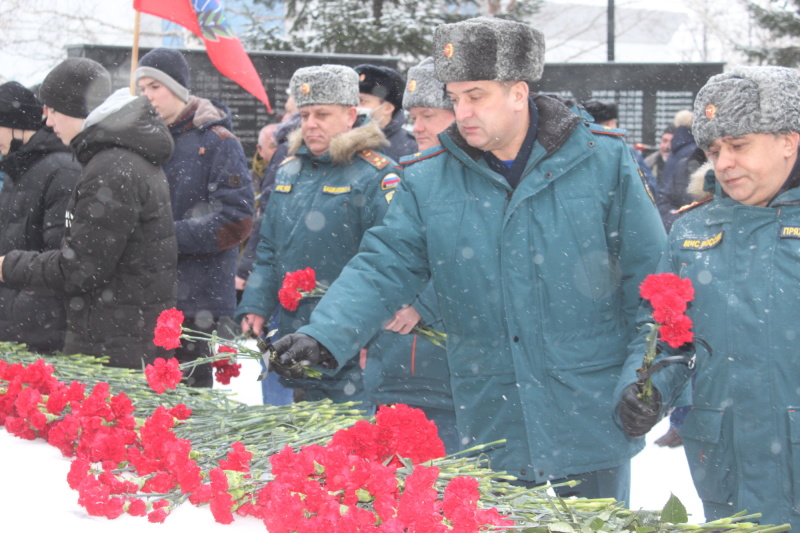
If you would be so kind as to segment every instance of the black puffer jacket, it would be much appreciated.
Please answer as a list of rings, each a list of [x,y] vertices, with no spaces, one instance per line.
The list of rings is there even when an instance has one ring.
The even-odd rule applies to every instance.
[[[68,326],[64,352],[110,356],[110,365],[137,368],[163,354],[152,343],[154,326],[160,311],[175,306],[177,249],[168,185],[160,165],[170,158],[174,143],[167,128],[144,96],[131,100],[117,92],[87,118],[86,127],[72,142],[71,146],[84,171],[69,201],[64,241],[60,249],[44,252],[14,251],[7,254],[2,269],[3,277],[10,286],[52,291],[66,297]]]
[[[46,126],[37,132],[22,147],[6,156],[0,163],[0,169],[9,175],[0,194],[0,256],[14,249],[40,252],[59,248],[63,237],[66,208],[73,188],[81,173],[81,167],[73,158],[68,147]],[[63,349],[66,320],[63,298],[31,291],[14,289],[0,282],[0,340],[24,343],[34,352],[51,353]]]

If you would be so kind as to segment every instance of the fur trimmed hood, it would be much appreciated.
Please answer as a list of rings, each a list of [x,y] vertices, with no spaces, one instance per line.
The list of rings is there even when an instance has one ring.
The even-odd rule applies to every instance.
[[[714,195],[714,181],[711,177],[707,178],[708,171],[711,171],[713,177],[713,164],[709,161],[698,168],[695,172],[691,174],[687,190],[694,201],[702,201]]]
[[[389,144],[377,121],[369,121],[333,138],[329,147],[328,152],[334,165],[340,165],[349,164],[356,153],[366,149],[378,151]],[[302,131],[299,127],[288,136],[288,155],[294,155],[303,145]]]

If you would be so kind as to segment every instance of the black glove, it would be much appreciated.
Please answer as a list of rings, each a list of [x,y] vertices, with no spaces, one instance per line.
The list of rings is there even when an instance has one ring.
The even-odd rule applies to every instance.
[[[644,399],[639,399],[639,387],[635,383],[628,386],[624,391],[618,407],[619,416],[623,429],[627,436],[634,438],[643,436],[659,421],[661,408],[661,393],[654,387],[652,387],[652,395],[649,401]]]
[[[327,349],[313,338],[307,335],[299,333],[295,333],[284,336],[274,343],[275,357],[271,362],[270,369],[282,376],[295,379],[306,377],[303,367],[310,366],[320,366],[327,369],[335,369],[338,365],[337,361]]]

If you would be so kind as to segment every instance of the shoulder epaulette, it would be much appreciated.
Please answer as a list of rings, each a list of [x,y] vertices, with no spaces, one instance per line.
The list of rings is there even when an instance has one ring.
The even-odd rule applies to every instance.
[[[680,214],[690,210],[698,206],[713,200],[713,196],[702,200],[693,202],[687,205],[681,207],[674,212]]]
[[[359,152],[359,156],[363,159],[368,162],[375,167],[379,169],[383,169],[390,164],[390,160],[384,156],[378,153],[366,149]]]
[[[590,123],[589,128],[592,133],[602,134],[616,136],[624,136],[627,132],[627,130],[620,128],[613,128],[592,123]]]
[[[278,165],[279,167],[284,165],[290,161],[295,159],[297,157],[293,155],[287,157]]]
[[[399,163],[404,166],[412,164],[419,161],[427,159],[442,153],[446,151],[444,147],[439,146],[431,148],[422,152],[417,152],[413,154],[400,158]]]

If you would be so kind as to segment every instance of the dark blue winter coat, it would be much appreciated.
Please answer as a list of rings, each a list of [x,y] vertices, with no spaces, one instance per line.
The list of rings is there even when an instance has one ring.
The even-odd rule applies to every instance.
[[[676,129],[671,144],[671,153],[664,165],[663,176],[660,180],[662,184],[659,193],[657,204],[665,226],[668,232],[677,216],[674,211],[691,203],[693,200],[687,190],[690,176],[701,164],[690,166],[691,156],[698,147],[689,128],[682,125]]]
[[[178,308],[189,318],[218,318],[232,315],[236,307],[236,298],[234,280],[239,250],[238,246],[249,235],[253,222],[254,195],[245,155],[239,141],[231,132],[231,117],[229,109],[223,104],[200,98],[191,97],[186,109],[175,123],[169,127],[175,143],[175,154],[163,167],[168,179],[178,244]]]
[[[383,132],[389,145],[381,149],[384,154],[397,161],[402,157],[417,153],[417,144],[413,134],[406,130],[403,126],[405,122],[405,114],[403,110],[398,110],[389,123],[383,128]]]

